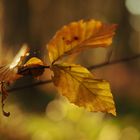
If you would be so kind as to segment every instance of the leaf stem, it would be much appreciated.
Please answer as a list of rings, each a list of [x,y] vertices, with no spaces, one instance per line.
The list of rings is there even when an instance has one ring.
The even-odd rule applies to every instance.
[[[52,82],[52,80],[44,80],[46,81],[42,81],[30,84],[17,87],[13,88],[7,90],[7,92],[12,92],[24,89],[32,87],[35,87],[40,85],[47,84]]]
[[[50,66],[43,66],[43,68],[50,68]]]

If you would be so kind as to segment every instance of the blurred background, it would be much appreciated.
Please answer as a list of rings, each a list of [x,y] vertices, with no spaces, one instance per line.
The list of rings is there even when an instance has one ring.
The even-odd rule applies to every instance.
[[[97,76],[95,77],[109,80],[117,109],[117,117],[113,117],[102,113],[95,113],[87,112],[85,109],[77,107],[71,104],[64,98],[59,96],[52,83],[12,92],[10,92],[6,104],[5,109],[11,112],[11,116],[7,118],[0,113],[0,140],[139,140],[140,138],[140,59],[134,59],[136,60],[109,66],[107,66],[97,69],[91,71]],[[140,0],[85,0],[31,0],[0,0],[0,65],[9,63],[13,58],[23,43],[27,43],[31,49],[31,56],[38,56],[46,63],[48,64],[46,44],[52,38],[56,31],[64,25],[73,21],[77,21],[81,19],[97,19],[106,23],[115,23],[119,25],[111,47],[107,49],[99,48],[84,52],[79,56],[76,62],[86,66],[91,66],[105,62],[109,56],[109,52],[112,51],[110,61],[116,60],[140,54]],[[29,84],[37,81],[30,77],[26,77],[19,80],[11,86],[12,88]],[[50,78],[50,72],[46,71],[40,80],[46,80]]]

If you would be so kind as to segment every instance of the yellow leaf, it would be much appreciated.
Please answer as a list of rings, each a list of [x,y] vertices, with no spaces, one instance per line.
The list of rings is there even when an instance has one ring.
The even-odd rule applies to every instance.
[[[44,65],[42,61],[38,58],[37,57],[33,57],[29,59],[25,64],[25,66],[36,65]]]
[[[0,82],[8,82],[8,83],[12,82],[20,77],[17,73],[18,69],[18,68],[22,63],[22,62],[26,57],[28,55],[29,49],[26,44],[24,44],[19,51],[13,60],[10,64],[6,65],[0,67]]]
[[[61,95],[66,96],[69,100],[71,102],[79,106],[83,106],[84,107],[90,111],[95,111],[95,112],[99,111],[114,114],[112,115],[116,115],[116,112],[112,94],[111,93],[110,87],[108,82],[104,80],[100,80],[94,79],[94,76],[85,68],[79,65],[62,63],[64,64],[58,64],[52,65],[52,69],[54,73],[53,81],[58,90]]]
[[[24,76],[31,75],[29,76],[37,77],[42,75],[45,69],[45,65],[44,64],[40,59],[36,57],[34,57],[30,58],[23,66],[18,67],[18,74]]]
[[[77,22],[73,22],[61,28],[55,35],[52,40],[48,43],[47,47],[48,47],[49,56],[51,63],[53,63],[59,60],[65,56],[78,52],[79,52],[85,49],[93,47],[105,47],[111,44],[112,42],[112,38],[114,34],[116,27],[116,25],[115,24],[109,25],[103,23],[92,19],[92,20],[85,21],[81,20]]]

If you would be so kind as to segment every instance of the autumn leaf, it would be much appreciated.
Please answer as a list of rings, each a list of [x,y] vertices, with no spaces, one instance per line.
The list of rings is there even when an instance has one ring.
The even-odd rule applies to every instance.
[[[2,95],[1,101],[2,105],[2,111],[4,115],[8,117],[10,114],[10,112],[5,112],[4,109],[4,102],[6,99],[8,95],[8,92],[6,90],[5,85],[8,85],[17,79],[21,77],[21,76],[17,74],[18,68],[22,63],[22,62],[25,58],[27,55],[29,50],[27,46],[27,45],[24,44],[21,48],[20,50],[17,54],[13,60],[10,64],[6,65],[0,67],[0,91]]]
[[[37,77],[36,78],[41,75],[43,74],[44,70],[47,66],[45,66],[43,62],[38,58],[37,57],[33,57],[31,58],[23,65],[18,68],[18,74],[25,76],[29,75],[35,77],[33,78]]]
[[[79,52],[86,49],[90,48],[103,47],[109,46],[112,42],[112,38],[114,34],[116,28],[116,24],[108,25],[98,21],[92,19],[92,20],[85,21],[81,20],[77,22],[73,22],[63,27],[59,30],[48,44],[47,46],[51,63],[54,63],[59,60],[65,56],[70,55],[74,53]]]
[[[27,45],[24,44],[21,48],[20,50],[15,57],[11,63],[7,65],[5,65],[1,67],[0,68],[0,82],[10,83],[19,78],[21,76],[17,75],[18,67],[19,66],[21,65],[23,60],[24,60],[27,55],[29,50],[27,46]]]
[[[33,57],[29,59],[25,64],[25,66],[36,65],[44,65],[42,61],[38,58],[37,57]]]
[[[48,47],[49,56],[51,63],[51,68],[54,73],[53,81],[55,85],[58,89],[59,93],[68,98],[70,102],[71,102],[79,106],[82,106],[86,108],[90,111],[99,111],[104,112],[111,113],[116,116],[116,112],[114,103],[109,84],[107,81],[103,80],[99,80],[95,79],[93,75],[85,68],[79,65],[62,63],[58,62],[62,58],[69,55],[82,51],[89,48],[103,47],[107,47],[108,46],[112,43],[112,39],[116,28],[116,24],[108,25],[103,23],[92,19],[93,20],[85,21],[81,20],[77,22],[73,22],[59,30],[53,38],[49,43],[47,47]]]
[[[5,83],[3,82],[0,83],[1,84],[1,88],[2,96],[1,102],[2,106],[2,111],[4,115],[4,116],[9,117],[10,116],[10,112],[6,112],[4,109],[4,104],[5,106],[4,102],[6,99],[8,95],[8,94],[5,88]]]
[[[71,102],[79,106],[83,106],[84,107],[90,111],[96,112],[99,111],[114,114],[112,115],[116,115],[116,112],[114,103],[110,88],[109,84],[108,82],[104,80],[100,80],[94,79],[94,76],[85,68],[79,65],[62,63],[63,64],[58,64],[52,65],[52,69],[54,73],[53,81],[58,90],[60,94],[68,98],[70,102]]]

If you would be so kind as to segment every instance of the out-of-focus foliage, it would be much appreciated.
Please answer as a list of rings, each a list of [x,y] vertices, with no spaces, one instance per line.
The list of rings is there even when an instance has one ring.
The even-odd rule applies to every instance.
[[[72,140],[70,139],[79,140],[125,140],[139,140],[140,136],[140,124],[138,120],[138,119],[131,115],[119,118],[108,118],[101,113],[91,113],[84,110],[86,109],[80,108],[79,108],[71,104],[64,98],[57,98],[48,104],[46,108],[46,114],[44,115],[38,114],[34,114],[21,111],[21,109],[17,106],[9,105],[8,109],[14,112],[9,119],[2,116],[0,118],[0,138],[3,140],[59,140]]]

